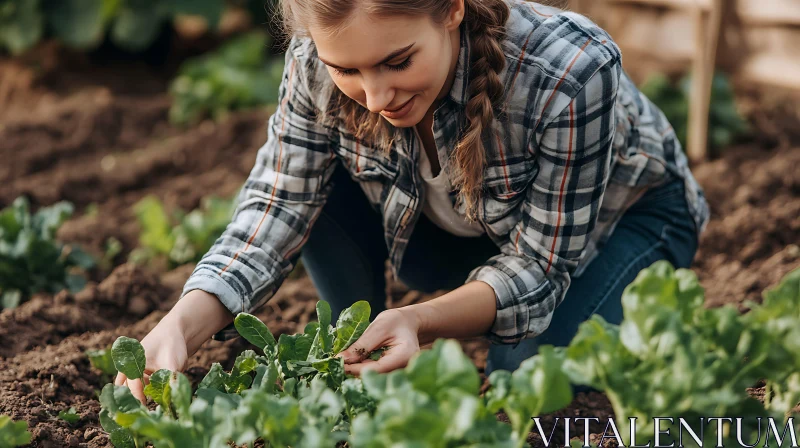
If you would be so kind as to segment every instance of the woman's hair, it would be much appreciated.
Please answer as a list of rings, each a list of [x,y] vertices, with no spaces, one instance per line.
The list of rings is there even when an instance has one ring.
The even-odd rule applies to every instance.
[[[454,153],[455,186],[459,191],[459,200],[463,201],[468,219],[473,220],[477,215],[477,204],[480,197],[486,157],[482,137],[484,129],[490,129],[495,117],[494,108],[501,104],[504,88],[499,75],[505,64],[505,57],[500,43],[505,31],[505,24],[510,14],[509,6],[503,0],[465,0],[465,30],[470,40],[471,54],[468,100],[466,108],[467,127],[463,132]],[[436,23],[443,23],[453,4],[452,0],[280,0],[285,35],[308,35],[308,29],[313,26],[333,35],[346,24],[358,7],[375,17],[386,17],[399,15],[412,16],[428,16]],[[343,120],[346,127],[360,140],[387,151],[391,149],[395,136],[396,129],[379,114],[371,112],[336,88],[331,103],[322,118]]]

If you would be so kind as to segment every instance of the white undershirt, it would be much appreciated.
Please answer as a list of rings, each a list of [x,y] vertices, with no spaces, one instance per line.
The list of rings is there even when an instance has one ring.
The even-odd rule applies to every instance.
[[[426,187],[423,208],[423,212],[435,225],[452,234],[463,237],[478,237],[484,233],[483,227],[477,222],[470,223],[455,211],[449,197],[450,185],[449,180],[442,169],[437,176],[433,177],[431,164],[426,151],[422,144],[422,140],[414,127],[415,132],[420,143],[420,173]]]

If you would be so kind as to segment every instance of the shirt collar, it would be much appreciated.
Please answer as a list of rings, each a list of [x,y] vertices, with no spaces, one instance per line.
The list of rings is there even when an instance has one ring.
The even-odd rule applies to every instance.
[[[456,103],[462,106],[466,105],[468,101],[469,64],[470,58],[470,50],[469,39],[467,34],[465,22],[463,20],[460,29],[460,48],[455,77],[448,96]]]

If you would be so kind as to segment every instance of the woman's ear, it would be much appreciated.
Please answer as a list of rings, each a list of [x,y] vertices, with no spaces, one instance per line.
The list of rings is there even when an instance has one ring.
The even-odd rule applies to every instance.
[[[464,18],[465,14],[465,0],[452,0],[451,8],[446,19],[444,24],[446,29],[449,31],[452,31],[458,28],[461,24]]]

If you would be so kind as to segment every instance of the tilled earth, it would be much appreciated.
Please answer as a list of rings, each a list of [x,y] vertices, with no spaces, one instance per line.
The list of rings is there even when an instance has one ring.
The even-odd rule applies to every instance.
[[[265,137],[269,111],[240,112],[221,123],[205,122],[188,130],[169,126],[167,119],[169,99],[165,94],[167,76],[152,74],[148,67],[126,66],[96,70],[92,65],[78,64],[62,76],[32,76],[29,69],[0,59],[0,101],[8,105],[0,115],[0,209],[20,195],[27,195],[35,207],[66,199],[76,205],[76,213],[61,229],[58,237],[102,257],[107,238],[117,238],[124,248],[109,270],[95,270],[86,289],[78,294],[37,295],[17,309],[0,312],[0,413],[28,422],[35,447],[111,447],[99,423],[97,393],[108,380],[92,369],[83,351],[109,346],[120,334],[141,339],[171,307],[193,266],[185,266],[169,271],[142,268],[124,263],[128,253],[137,245],[139,229],[130,206],[147,195],[157,195],[168,207],[197,208],[205,195],[232,196],[243,182]],[[707,291],[708,306],[734,303],[743,309],[745,300],[759,300],[761,292],[800,264],[800,148],[784,142],[779,145],[754,144],[728,149],[719,160],[695,166],[694,173],[704,188],[712,208],[712,219],[703,237],[694,267]],[[312,319],[317,298],[311,281],[302,277],[285,282],[276,297],[256,313],[275,333],[296,332]],[[199,381],[213,361],[230,368],[235,356],[247,346],[241,339],[224,342],[209,341],[191,358],[187,372],[191,379]],[[579,394],[569,408],[558,412],[556,416],[611,416],[611,407],[602,393]],[[431,298],[393,283],[387,290],[387,304],[400,306]],[[482,372],[485,361],[487,343],[477,340],[462,343]],[[56,418],[58,412],[74,406],[81,418],[73,425]],[[538,436],[531,436],[530,442],[539,446]],[[85,213],[89,205],[97,211]]]

